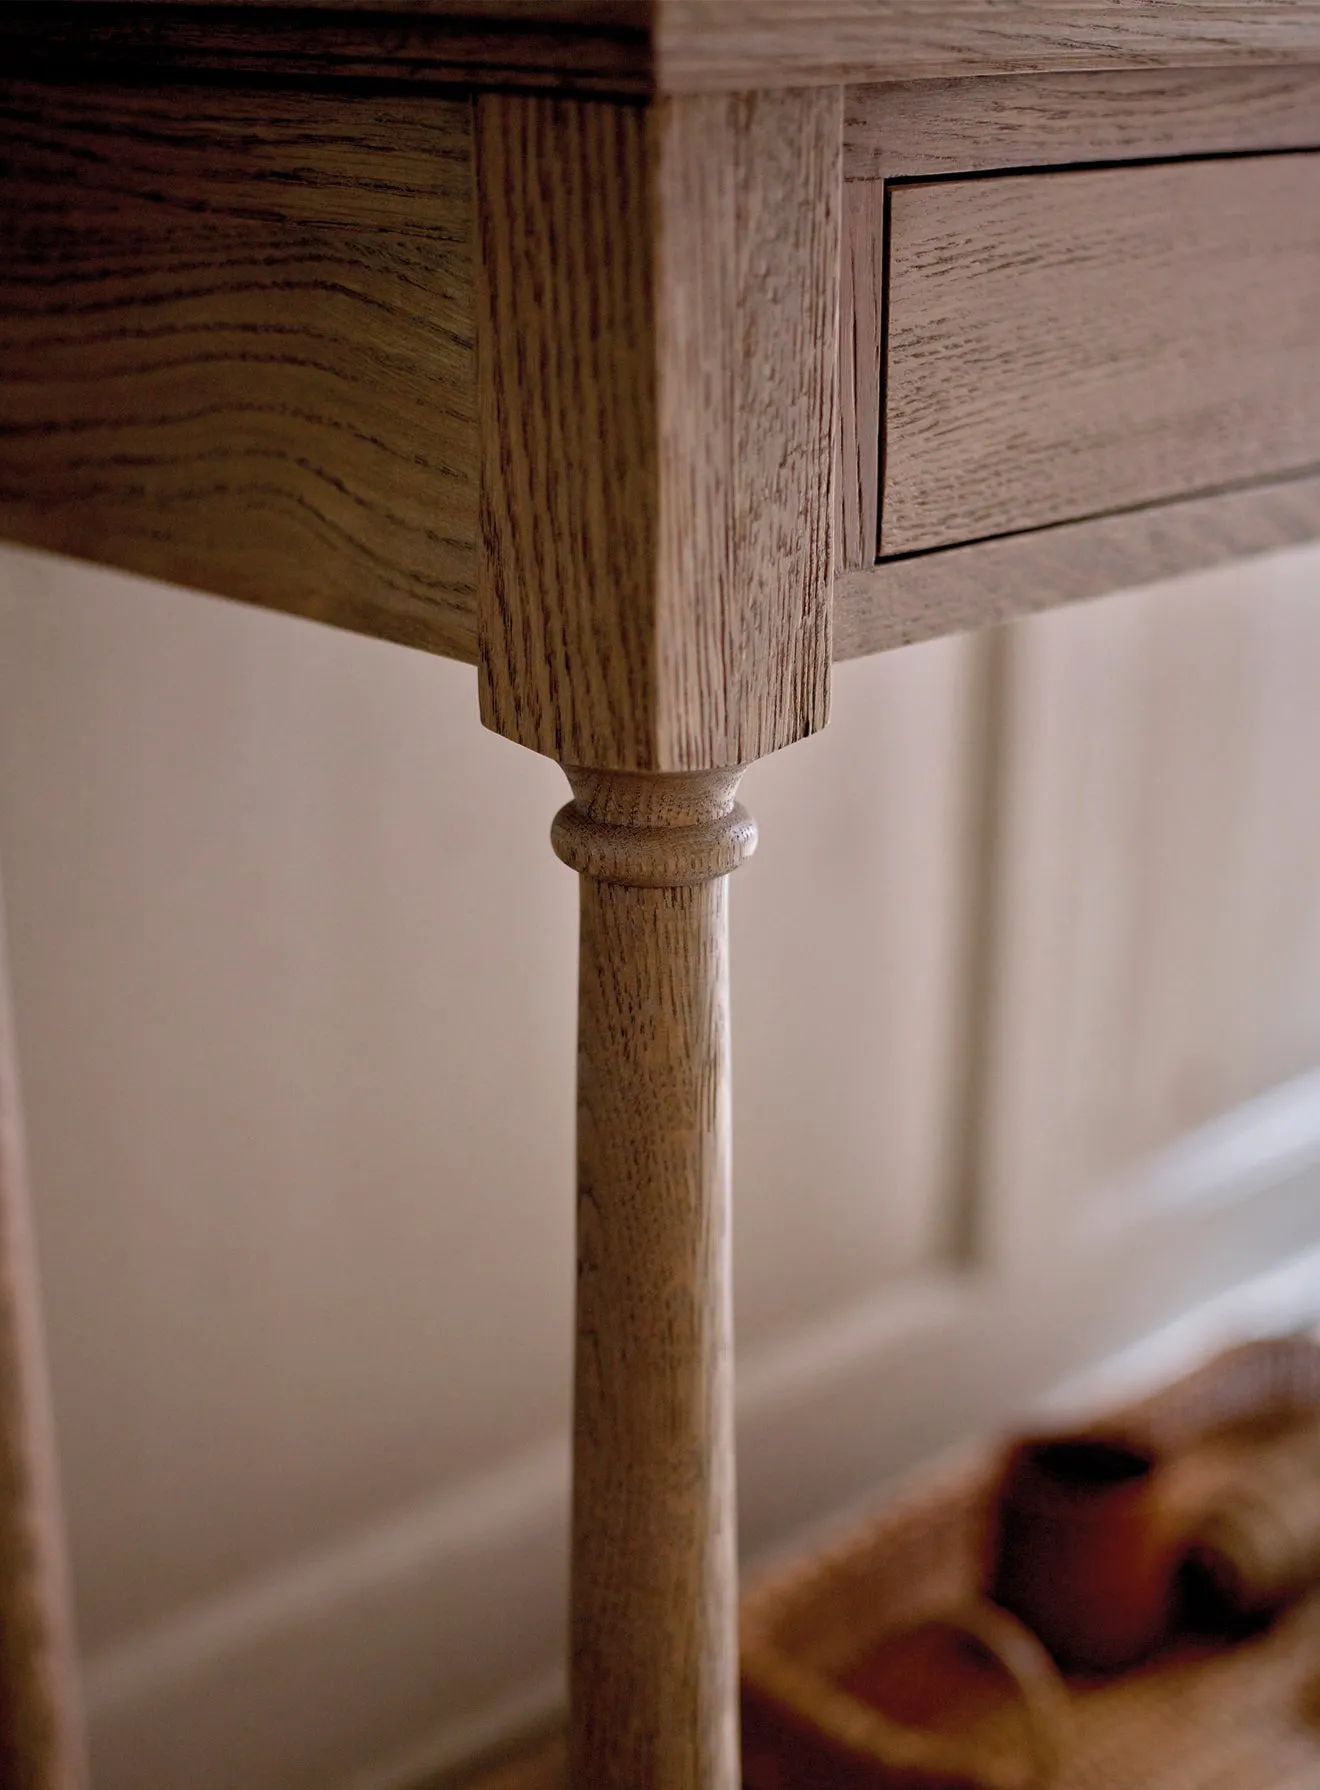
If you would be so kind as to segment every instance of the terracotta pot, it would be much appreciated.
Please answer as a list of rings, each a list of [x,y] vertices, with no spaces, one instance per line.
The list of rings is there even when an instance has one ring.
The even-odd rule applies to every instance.
[[[1186,1543],[1163,1495],[1156,1453],[1136,1440],[1116,1436],[1089,1434],[1023,1441],[1010,1454],[1001,1485],[988,1576],[990,1597],[1030,1626],[1063,1669],[1090,1675],[1121,1671],[1149,1653],[1168,1630],[1174,1610],[1177,1574]]]

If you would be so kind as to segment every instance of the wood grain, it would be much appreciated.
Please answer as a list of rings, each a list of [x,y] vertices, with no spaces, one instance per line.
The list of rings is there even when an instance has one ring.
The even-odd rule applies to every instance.
[[[913,552],[1170,498],[1320,465],[1320,156],[1285,155],[905,185],[891,189],[881,555]]]
[[[1036,531],[847,572],[836,583],[835,652],[838,659],[854,658],[946,634],[989,626],[1039,611],[1320,538],[1320,476],[1309,476]]]
[[[792,83],[944,78],[962,74],[1283,61],[1320,55],[1320,9],[1310,0],[1165,0],[1155,7],[1146,0],[657,0],[655,27],[656,86],[667,92]]]
[[[882,409],[884,272],[883,184],[877,180],[856,180],[844,184],[842,219],[839,354],[839,482],[838,564],[842,569],[873,564],[877,554],[880,475],[880,418]]]
[[[875,180],[1130,159],[1147,159],[1320,147],[1320,67],[1296,63],[1278,67],[1227,69],[1156,69],[978,78],[928,83],[893,83],[850,87],[845,94],[845,179]]]
[[[883,296],[883,181],[1107,161],[1307,148],[1320,143],[1320,69],[1298,64],[1273,68],[1121,71],[862,86],[845,89],[844,161],[845,181],[840,350],[840,566],[846,570],[874,563],[878,548],[881,355]]]
[[[280,3],[263,8],[126,0],[4,0],[9,72],[54,80],[253,79],[301,85],[366,80],[402,89],[478,85],[575,92],[645,95],[652,89],[649,14],[647,5],[576,5],[536,0],[526,7],[467,4],[443,14],[402,1],[394,9],[364,4],[340,9]]]
[[[489,727],[562,761],[608,768],[675,770],[744,763],[823,726],[827,710],[836,369],[840,99],[834,91],[664,101],[648,108],[491,95],[478,102],[478,343],[484,542],[478,593],[483,718]]]
[[[7,83],[0,98],[0,526],[8,538],[290,611],[468,660],[475,657],[476,436],[471,307],[470,111],[458,100],[172,90],[58,89]]]
[[[534,84],[639,93],[715,91],[1036,71],[1274,63],[1320,56],[1320,9],[1315,0],[1095,0],[749,0],[366,0],[316,0],[293,11],[285,1],[135,0],[16,5],[5,12],[22,20],[25,49],[60,70],[60,56],[133,76],[188,68],[317,76],[347,74],[392,80],[463,79],[494,87]]]
[[[555,822],[555,850],[581,874],[578,1150],[578,1284],[574,1440],[570,1782],[597,1790],[734,1790],[739,1781],[737,1727],[737,1618],[732,1385],[727,874],[755,847],[755,828],[734,799],[737,771],[658,777],[569,772],[576,799]]]
[[[7,1790],[84,1790],[87,1783],[76,1681],[72,1625],[54,1438],[30,1210],[3,930],[3,911],[0,907],[0,1781]]]

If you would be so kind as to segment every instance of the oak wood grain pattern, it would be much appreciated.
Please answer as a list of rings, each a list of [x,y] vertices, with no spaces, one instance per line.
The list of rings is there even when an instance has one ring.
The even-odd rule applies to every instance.
[[[600,0],[580,5],[545,0],[316,0],[299,8],[295,29],[303,44],[304,72],[344,70],[386,78],[461,77],[496,86],[533,80],[608,86],[611,91],[710,92],[820,83],[943,78],[962,74],[1265,62],[1320,56],[1320,9],[1315,0],[1092,0],[651,0]],[[84,54],[113,55],[122,69],[259,67],[264,57],[298,73],[285,0],[242,0],[223,6],[189,0],[104,0],[100,3],[5,9],[52,16],[90,14],[94,27],[83,26]]]
[[[30,1210],[3,932],[3,912],[0,908],[0,1781],[7,1790],[84,1790],[87,1782],[78,1702],[62,1520]]]
[[[734,799],[738,772],[652,777],[569,772],[576,800],[555,825],[555,850],[582,873],[579,1043],[577,1348],[575,1373],[570,1782],[597,1790],[733,1790],[739,1781],[736,1709],[737,1592],[732,1407],[727,871],[754,848],[755,832]],[[611,878],[630,873],[641,886],[595,878],[602,866]]]
[[[175,90],[62,89],[10,83],[0,101],[0,530],[8,537],[469,659],[475,658],[476,453],[471,302],[470,110],[457,100]]]
[[[837,328],[840,98],[834,90],[623,105],[491,95],[478,102],[478,341],[484,549],[478,583],[482,716],[488,726],[564,762],[623,769],[680,770],[747,762],[823,726],[827,710]]]
[[[1320,10],[1310,1],[1164,0],[1156,7],[1143,0],[658,0],[655,27],[656,82],[662,90],[683,91],[817,81],[846,83],[889,78],[930,79],[964,74],[1281,60],[1320,56]]]
[[[658,538],[657,397],[648,112],[644,108],[487,96],[476,105],[477,329],[483,548],[477,579],[481,713],[486,725],[563,760],[647,766],[658,758],[652,647],[656,623],[653,581]]]
[[[845,185],[840,339],[841,507],[839,566],[849,569],[874,563],[878,543],[881,315],[883,307],[882,180],[1113,160],[1308,148],[1320,142],[1320,68],[1302,64],[1268,68],[1104,71],[855,86],[845,90],[844,159]]]
[[[835,584],[835,658],[854,658],[946,634],[989,626],[1070,602],[1095,597],[1320,538],[1320,476],[1308,476],[1030,532],[847,572]]]
[[[333,9],[281,4],[267,8],[193,5],[162,0],[143,6],[128,0],[7,0],[3,12],[11,71],[55,80],[213,77],[323,83],[365,79],[402,88],[445,84],[514,86],[560,91],[646,94],[652,88],[648,7],[534,4],[522,8],[467,5],[445,16],[406,4],[390,9],[367,5]]]
[[[877,180],[846,181],[843,191],[840,300],[838,564],[842,569],[873,564],[878,544],[884,283],[883,185]]]
[[[842,95],[836,90],[752,94],[705,103],[719,107],[718,139],[705,144],[695,132],[661,162],[661,235],[665,288],[657,336],[661,391],[662,531],[658,572],[660,731],[680,767],[741,764],[823,727],[828,715],[836,425]],[[715,231],[728,233],[714,256]],[[726,171],[710,178],[718,156]],[[723,351],[712,366],[711,341]]]
[[[731,874],[754,848],[757,830],[749,814],[731,798],[739,773],[709,773],[701,778],[700,798],[689,816],[681,815],[675,805],[678,797],[663,785],[658,793],[651,775],[571,769],[576,799],[556,817],[553,836],[556,852],[564,862],[593,880],[618,883],[636,888],[680,887]],[[666,804],[662,817],[655,817],[657,793]]]
[[[1105,161],[1320,147],[1320,67],[1296,63],[1277,67],[1125,70],[853,86],[845,91],[844,157],[847,180],[873,180]]]
[[[1320,156],[1280,156],[902,185],[891,188],[881,555],[893,555],[1037,526],[1307,468],[1320,457]]]

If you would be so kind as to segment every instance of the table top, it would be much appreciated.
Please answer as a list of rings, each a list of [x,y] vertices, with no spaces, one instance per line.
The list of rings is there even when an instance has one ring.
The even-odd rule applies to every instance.
[[[0,412],[0,529],[8,537],[480,663],[486,723],[566,762],[683,770],[748,761],[824,724],[829,663],[1318,537],[1320,521],[1314,368],[1320,248],[1311,200],[1320,170],[1320,0],[396,0],[55,0],[6,4],[0,360],[12,368]]]
[[[1052,0],[467,0],[233,0],[222,6],[211,0],[20,0],[4,8],[11,52],[120,63],[132,61],[309,74],[375,75],[618,92],[686,92],[1071,70],[1214,66],[1320,58],[1320,0]]]

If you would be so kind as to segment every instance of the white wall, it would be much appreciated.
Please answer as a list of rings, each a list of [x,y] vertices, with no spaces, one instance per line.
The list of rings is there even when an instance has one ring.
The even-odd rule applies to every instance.
[[[569,1332],[575,889],[545,837],[565,788],[556,768],[480,730],[470,669],[36,554],[0,554],[0,847],[98,1790],[365,1790],[457,1756],[555,1697],[561,1618]],[[1035,621],[1008,642],[949,641],[838,670],[832,728],[747,775],[763,846],[734,885],[738,1248],[745,1534],[757,1552],[899,1466],[1192,1303],[1320,1237],[1320,921],[1320,555],[1304,553]],[[989,986],[993,1073],[969,1074],[971,994]]]

